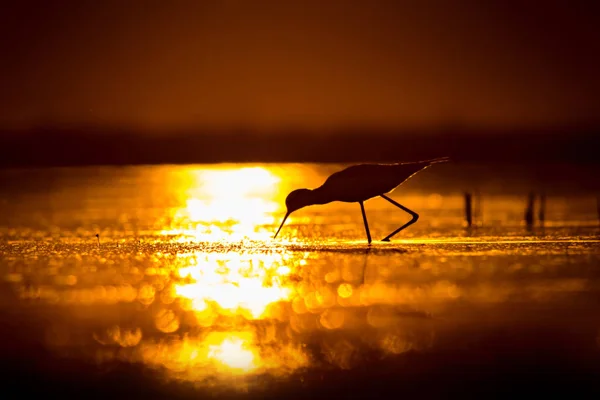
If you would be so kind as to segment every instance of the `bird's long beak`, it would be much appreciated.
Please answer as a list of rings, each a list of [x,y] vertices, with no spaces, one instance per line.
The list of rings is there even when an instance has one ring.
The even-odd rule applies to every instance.
[[[275,238],[276,238],[279,232],[283,226],[286,220],[291,213],[290,211],[287,211],[281,224],[274,237]]]

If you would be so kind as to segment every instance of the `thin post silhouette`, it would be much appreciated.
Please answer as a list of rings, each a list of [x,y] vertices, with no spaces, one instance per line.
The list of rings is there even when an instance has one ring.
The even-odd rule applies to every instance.
[[[466,192],[464,195],[465,203],[465,218],[467,223],[467,227],[470,228],[472,227],[472,197],[471,193]]]
[[[524,217],[526,224],[527,228],[530,229],[533,227],[534,221],[535,210],[534,209],[535,199],[535,195],[534,193],[530,193],[528,198],[528,202]]]
[[[482,197],[478,190],[475,194],[475,203],[474,208],[475,212],[474,215],[474,219],[476,222],[476,227],[479,226],[483,226],[483,212]]]
[[[97,240],[98,248],[100,248],[100,238],[99,234],[94,235],[96,236]]]
[[[538,219],[541,225],[543,226],[545,221],[546,201],[546,196],[543,192],[540,196],[540,202],[538,215]]]

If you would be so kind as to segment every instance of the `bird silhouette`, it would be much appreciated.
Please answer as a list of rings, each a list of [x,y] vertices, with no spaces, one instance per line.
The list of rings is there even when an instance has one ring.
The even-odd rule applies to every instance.
[[[450,161],[448,156],[424,161],[387,164],[361,164],[348,167],[331,175],[321,186],[315,189],[298,189],[291,192],[286,199],[286,205],[287,211],[281,224],[274,237],[276,238],[290,214],[306,206],[325,204],[336,201],[351,203],[357,201],[360,205],[368,243],[372,242],[363,202],[373,197],[380,196],[411,215],[412,219],[385,237],[382,241],[387,241],[399,232],[416,222],[419,217],[417,213],[403,206],[385,195],[391,192],[404,182],[419,172],[433,164]]]

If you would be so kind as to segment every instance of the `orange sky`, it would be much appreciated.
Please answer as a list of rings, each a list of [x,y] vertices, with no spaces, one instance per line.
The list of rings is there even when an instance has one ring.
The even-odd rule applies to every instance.
[[[241,126],[263,129],[286,127],[321,128],[359,124],[387,127],[428,127],[451,123],[480,126],[545,125],[600,122],[600,61],[599,12],[574,1],[332,1],[159,1],[50,1],[44,2],[20,1],[0,13],[0,127],[19,127],[45,123],[106,124],[165,129],[205,125],[220,127]]]

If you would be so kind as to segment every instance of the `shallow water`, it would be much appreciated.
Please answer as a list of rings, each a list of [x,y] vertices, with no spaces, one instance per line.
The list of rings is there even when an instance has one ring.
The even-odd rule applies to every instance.
[[[433,397],[511,394],[519,383],[534,393],[575,393],[593,390],[600,375],[600,245],[595,198],[586,193],[556,192],[547,198],[545,223],[529,229],[522,224],[527,192],[501,195],[478,184],[474,228],[465,229],[462,192],[473,188],[454,186],[442,166],[428,169],[400,187],[391,197],[420,214],[420,221],[386,243],[376,240],[367,247],[359,205],[338,203],[303,209],[292,215],[276,241],[271,238],[284,213],[284,196],[296,187],[315,187],[339,165],[213,165],[115,168],[88,168],[2,171],[0,230],[0,302],[2,366],[5,380],[23,393],[56,393],[66,396],[164,397],[231,396],[278,397],[377,396],[393,389],[397,394]],[[372,235],[378,239],[408,220],[408,216],[381,198],[365,203]],[[519,184],[534,191],[539,187],[521,177]]]

